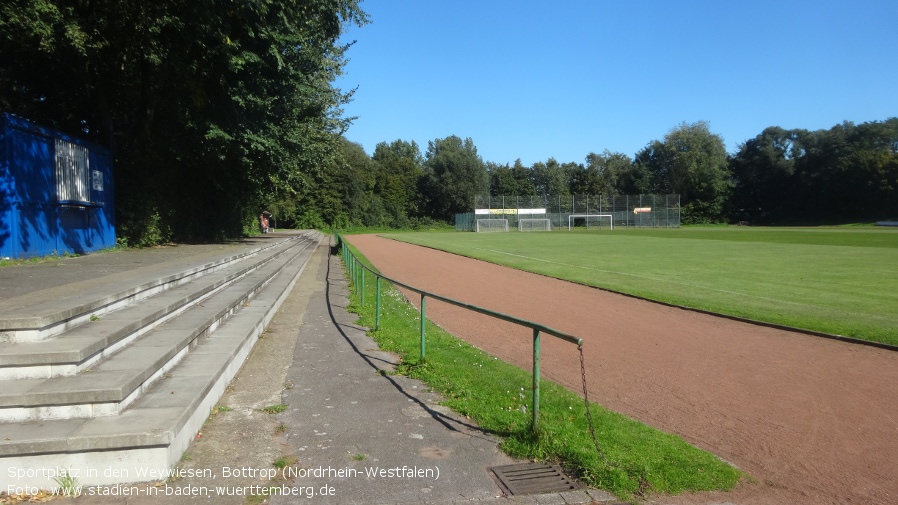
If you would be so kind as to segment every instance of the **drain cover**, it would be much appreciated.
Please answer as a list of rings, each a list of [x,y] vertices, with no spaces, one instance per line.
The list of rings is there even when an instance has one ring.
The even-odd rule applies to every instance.
[[[582,489],[583,485],[565,475],[559,466],[543,463],[527,463],[523,464],[493,467],[489,469],[494,474],[506,493],[510,495],[518,495],[557,492]]]

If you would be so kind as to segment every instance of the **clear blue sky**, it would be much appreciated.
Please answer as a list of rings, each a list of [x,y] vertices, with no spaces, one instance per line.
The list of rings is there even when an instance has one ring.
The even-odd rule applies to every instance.
[[[588,153],[607,150],[631,156],[683,122],[709,121],[711,131],[722,136],[730,153],[768,126],[825,130],[845,120],[860,123],[898,116],[898,0],[620,0],[439,0],[366,0],[361,4],[373,22],[361,28],[351,27],[344,40],[357,40],[348,53],[349,63],[337,85],[345,90],[358,87],[353,101],[344,108],[346,116],[359,116],[345,136],[372,154],[377,143],[399,139],[417,142],[424,154],[429,140],[451,136],[471,137],[484,161],[512,163],[519,157],[526,166],[553,157],[560,162],[582,162]]]

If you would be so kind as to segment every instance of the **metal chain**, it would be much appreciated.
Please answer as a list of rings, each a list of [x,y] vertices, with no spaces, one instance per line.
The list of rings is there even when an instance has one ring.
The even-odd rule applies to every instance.
[[[583,348],[580,344],[578,348],[580,360],[583,391],[583,394],[589,431],[597,451],[606,465],[610,463],[609,462],[604,452],[601,448],[595,433],[594,421],[592,417],[588,396],[588,392]]]

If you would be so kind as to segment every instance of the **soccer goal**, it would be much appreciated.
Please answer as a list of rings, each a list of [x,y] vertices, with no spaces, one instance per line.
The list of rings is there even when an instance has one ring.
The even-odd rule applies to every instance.
[[[524,232],[529,231],[551,231],[552,229],[551,220],[547,218],[523,218],[518,220],[518,231]]]
[[[613,231],[613,214],[571,214],[569,217],[569,230],[573,229],[576,225],[578,227],[583,226],[589,229],[595,229],[607,227]]]
[[[477,219],[476,224],[476,232],[509,232],[509,224],[507,219],[489,218],[491,219]]]

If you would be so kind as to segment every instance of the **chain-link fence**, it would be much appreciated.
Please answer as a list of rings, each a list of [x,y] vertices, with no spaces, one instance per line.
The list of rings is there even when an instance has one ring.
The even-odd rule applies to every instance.
[[[609,196],[593,195],[545,196],[501,196],[481,195],[475,196],[474,213],[456,214],[456,230],[475,231],[477,218],[508,218],[509,229],[517,229],[518,219],[545,218],[552,220],[552,228],[591,227],[616,228],[676,228],[680,226],[680,194],[666,195],[615,195]],[[610,219],[599,219],[592,216],[610,216]]]

